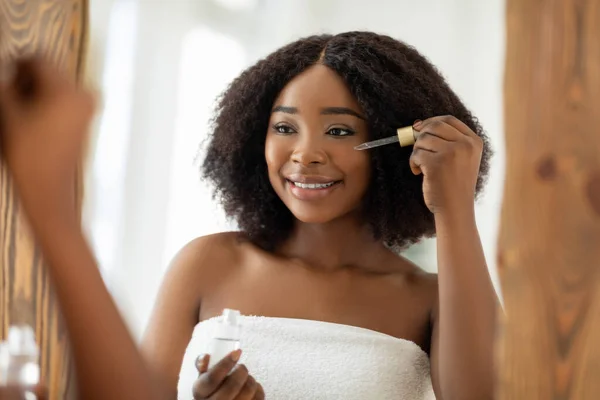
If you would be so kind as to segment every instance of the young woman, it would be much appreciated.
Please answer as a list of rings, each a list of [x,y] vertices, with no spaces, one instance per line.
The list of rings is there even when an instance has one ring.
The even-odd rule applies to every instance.
[[[228,213],[238,221],[242,231],[196,239],[180,252],[165,279],[144,344],[148,362],[143,361],[107,293],[74,211],[74,178],[93,108],[91,98],[42,62],[22,62],[17,67],[17,77],[0,88],[2,152],[54,280],[75,355],[81,399],[175,399],[179,379],[180,398],[236,399],[403,398],[428,398],[434,389],[438,399],[483,399],[492,397],[492,344],[496,299],[486,267],[474,219],[474,199],[486,175],[489,150],[481,128],[431,65],[414,50],[390,38],[369,33],[351,33],[307,38],[284,47],[242,74],[222,97],[203,172],[213,181]],[[199,357],[196,373],[192,364],[215,317],[225,307],[240,309],[245,315],[244,324],[242,367],[238,351],[207,371],[208,357]],[[396,249],[435,233],[438,238],[439,277],[426,274],[396,254]],[[421,133],[413,149],[392,145],[361,153],[353,148],[361,142],[390,135],[420,118],[415,127]]]
[[[241,231],[198,238],[187,245],[175,259],[163,283],[143,344],[147,358],[174,400],[178,386],[178,399],[262,399],[394,399],[398,398],[487,399],[493,396],[493,340],[497,300],[487,269],[475,221],[474,202],[488,172],[489,146],[481,127],[436,70],[418,51],[392,38],[367,32],[305,37],[278,50],[242,73],[220,98],[203,172],[213,184],[227,214],[238,222]],[[223,308],[239,309],[243,315],[242,353],[236,352],[208,371],[208,356],[199,356]],[[436,234],[439,275],[428,274],[400,256],[396,250]],[[390,145],[363,152],[353,149],[362,142],[394,135],[397,128],[413,125],[420,134],[413,148]]]

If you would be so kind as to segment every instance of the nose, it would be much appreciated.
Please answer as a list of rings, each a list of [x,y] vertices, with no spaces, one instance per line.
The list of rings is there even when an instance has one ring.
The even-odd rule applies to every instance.
[[[316,142],[319,140],[310,139],[304,138],[306,139],[300,141],[291,156],[291,160],[296,163],[306,166],[324,164],[327,162],[327,155],[323,148]]]

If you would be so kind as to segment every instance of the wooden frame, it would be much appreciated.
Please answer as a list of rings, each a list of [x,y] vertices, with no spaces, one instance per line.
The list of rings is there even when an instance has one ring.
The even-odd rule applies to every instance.
[[[505,80],[506,178],[498,252],[498,262],[506,313],[502,318],[498,347],[499,366],[498,399],[600,399],[600,267],[600,91],[600,2],[591,0],[507,0],[507,43]]]

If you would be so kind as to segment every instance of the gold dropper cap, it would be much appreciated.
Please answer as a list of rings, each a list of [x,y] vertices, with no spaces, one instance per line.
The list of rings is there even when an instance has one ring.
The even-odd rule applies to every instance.
[[[405,147],[413,145],[416,141],[417,133],[412,126],[409,126],[397,129],[397,134],[399,143],[401,147]]]

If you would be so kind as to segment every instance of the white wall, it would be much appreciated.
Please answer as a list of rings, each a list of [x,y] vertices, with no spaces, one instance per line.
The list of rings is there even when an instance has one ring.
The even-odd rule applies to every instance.
[[[92,0],[92,39],[96,49],[96,68],[107,104],[98,124],[98,149],[90,171],[86,209],[86,219],[108,283],[135,333],[140,333],[147,320],[166,262],[181,245],[196,236],[229,228],[213,202],[207,189],[199,180],[194,159],[196,147],[204,137],[212,99],[244,67],[289,41],[308,34],[361,29],[385,33],[414,45],[441,69],[452,86],[479,118],[491,137],[497,153],[487,193],[478,207],[478,221],[490,267],[495,271],[494,253],[503,167],[501,102],[504,41],[504,2],[500,0],[477,1],[473,0],[369,0],[255,0],[256,10],[231,11],[210,0]],[[430,251],[418,261],[427,269],[435,269],[435,254]],[[423,243],[424,248],[431,249],[432,243]]]

